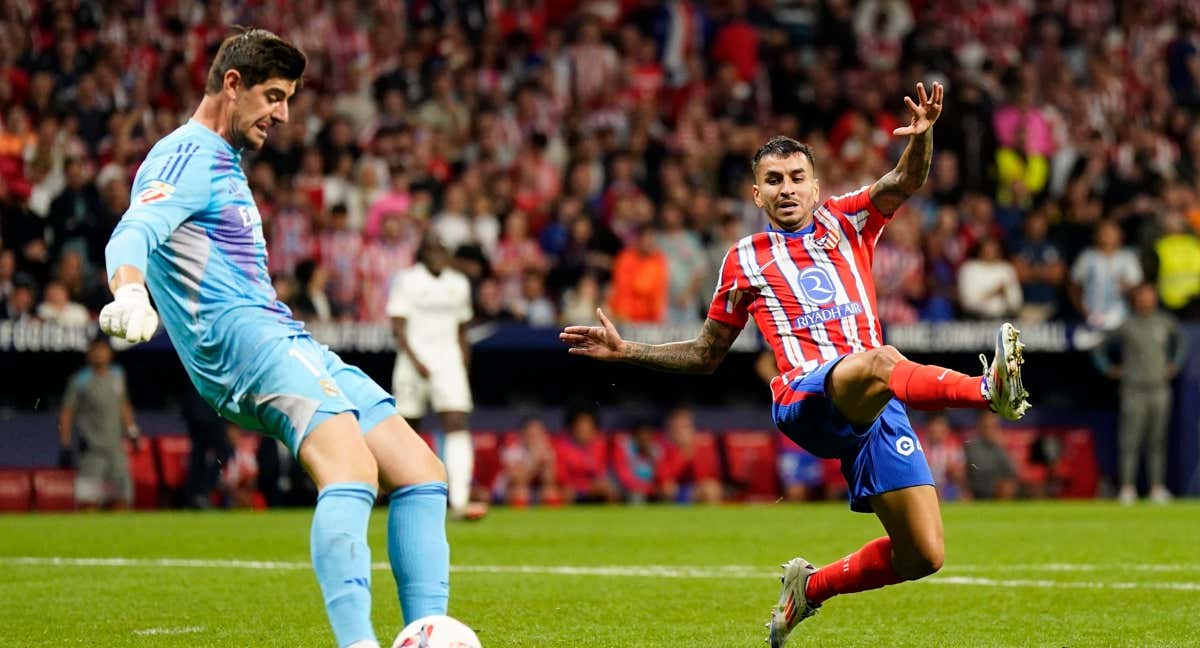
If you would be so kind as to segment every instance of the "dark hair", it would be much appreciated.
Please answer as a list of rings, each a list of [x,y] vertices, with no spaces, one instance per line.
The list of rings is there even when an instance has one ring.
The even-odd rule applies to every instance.
[[[273,78],[299,81],[303,75],[307,61],[305,55],[297,48],[269,31],[261,29],[247,29],[240,33],[226,38],[221,44],[209,70],[205,92],[212,95],[221,91],[225,74],[230,70],[236,70],[241,74],[244,86],[248,88]]]
[[[769,140],[757,150],[752,160],[752,172],[756,173],[760,162],[765,157],[772,157],[787,158],[797,154],[803,154],[808,158],[815,173],[815,161],[812,150],[809,146],[787,136],[777,135]]]

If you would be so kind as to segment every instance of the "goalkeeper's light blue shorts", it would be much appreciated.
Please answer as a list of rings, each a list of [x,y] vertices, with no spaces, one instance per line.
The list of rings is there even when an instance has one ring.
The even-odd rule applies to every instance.
[[[285,443],[295,456],[298,452],[301,442],[317,426],[332,416],[345,412],[354,413],[364,434],[396,412],[394,398],[356,367],[347,364],[325,346],[305,335],[278,339],[266,345],[244,373],[235,382],[230,396],[217,410],[230,421],[248,430],[263,432]]]
[[[847,482],[850,508],[858,512],[872,512],[869,497],[894,490],[921,485],[933,485],[934,481],[920,443],[908,419],[904,404],[893,397],[872,424],[865,427],[853,425],[838,412],[826,391],[826,379],[843,355],[825,363],[809,373],[785,383],[778,377],[772,385],[774,396],[773,417],[778,429],[806,450],[819,457],[841,459],[841,471]]]

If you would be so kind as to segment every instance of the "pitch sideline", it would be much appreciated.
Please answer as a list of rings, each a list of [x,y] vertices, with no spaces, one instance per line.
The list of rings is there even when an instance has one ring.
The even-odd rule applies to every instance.
[[[717,566],[628,565],[588,566],[542,565],[454,565],[450,570],[456,573],[547,575],[615,577],[692,578],[774,578],[778,573],[756,567],[735,565]],[[309,570],[312,564],[304,561],[261,561],[222,559],[91,557],[70,557],[0,556],[0,565],[23,566],[154,568],[248,569],[253,570]],[[968,576],[939,575],[923,579],[919,582],[932,584],[1016,588],[1113,589],[1117,590],[1148,589],[1183,591],[1200,591],[1200,582],[1134,582],[1060,581],[1045,579],[988,578]],[[1062,563],[1005,565],[1006,572],[1021,571],[1077,572],[1121,569],[1146,572],[1171,572],[1200,571],[1200,564],[1124,564],[1106,565]],[[995,570],[994,566],[962,565],[947,567],[943,572],[975,572]],[[377,562],[372,567],[376,570],[390,570],[389,563]]]

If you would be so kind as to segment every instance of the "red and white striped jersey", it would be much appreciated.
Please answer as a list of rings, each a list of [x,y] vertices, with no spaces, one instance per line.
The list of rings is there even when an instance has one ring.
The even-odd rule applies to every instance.
[[[815,210],[813,223],[803,231],[793,233],[770,230],[744,237],[726,253],[708,317],[741,329],[751,314],[765,339],[775,353],[777,366],[788,380],[810,372],[823,363],[844,354],[876,348],[883,344],[871,270],[875,246],[890,215],[884,216],[870,200],[868,187],[830,198]]]

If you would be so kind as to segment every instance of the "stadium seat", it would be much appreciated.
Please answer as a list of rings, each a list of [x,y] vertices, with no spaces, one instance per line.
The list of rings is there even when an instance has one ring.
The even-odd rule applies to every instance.
[[[155,464],[153,447],[149,439],[142,439],[137,450],[129,440],[125,440],[124,445],[133,482],[134,499],[133,504],[134,509],[153,509],[157,507],[159,479]]]
[[[484,490],[490,493],[499,474],[500,468],[499,454],[501,435],[493,432],[473,432],[472,436],[474,447],[474,461],[473,484],[475,488]]]
[[[1099,482],[1099,469],[1093,435],[1089,428],[1068,428],[1056,431],[1062,443],[1061,454],[1058,463],[1058,473],[1062,482],[1060,497],[1077,498],[1095,498]]]
[[[32,486],[29,472],[24,470],[0,470],[0,512],[20,512],[29,511],[33,503],[32,492]]]
[[[186,485],[189,457],[191,449],[191,442],[188,437],[180,435],[168,435],[153,437],[158,470],[162,492],[160,495],[172,503],[178,504],[181,500],[183,491]]]
[[[748,501],[768,501],[778,499],[779,492],[774,433],[761,430],[736,430],[727,432],[722,437],[729,480],[738,489],[735,498]]]
[[[33,470],[32,477],[34,508],[39,511],[71,511],[75,509],[75,472],[70,470],[51,469]]]

